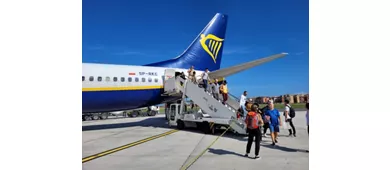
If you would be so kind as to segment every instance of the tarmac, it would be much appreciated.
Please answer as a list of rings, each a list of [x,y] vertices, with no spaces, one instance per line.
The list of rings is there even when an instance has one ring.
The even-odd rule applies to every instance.
[[[232,133],[227,133],[221,137],[201,156],[197,160],[193,160],[212,143],[221,133],[210,135],[203,134],[200,130],[189,129],[177,131],[174,127],[169,128],[164,114],[160,114],[154,117],[130,118],[124,118],[90,121],[83,121],[83,135],[82,150],[83,162],[82,166],[83,170],[102,170],[111,169],[120,170],[124,169],[151,170],[155,169],[164,170],[179,170],[183,166],[193,162],[188,170],[207,169],[213,169],[236,170],[255,168],[262,168],[276,170],[309,170],[309,154],[305,151],[309,149],[309,140],[307,132],[304,111],[297,111],[294,119],[294,123],[297,131],[297,137],[288,137],[288,130],[281,128],[280,135],[277,146],[271,146],[271,141],[270,137],[263,138],[260,149],[260,153],[261,159],[257,160],[244,157],[247,140],[247,137],[240,136]],[[251,152],[250,157],[254,157],[254,143]]]

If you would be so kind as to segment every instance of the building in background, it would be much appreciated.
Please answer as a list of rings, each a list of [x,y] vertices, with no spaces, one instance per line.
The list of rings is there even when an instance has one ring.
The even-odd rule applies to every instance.
[[[285,95],[275,96],[262,96],[252,97],[251,99],[255,102],[261,104],[266,104],[271,98],[274,102],[275,103],[284,103],[286,99],[290,101],[290,103],[304,103],[308,102],[309,98],[309,94],[283,94]]]

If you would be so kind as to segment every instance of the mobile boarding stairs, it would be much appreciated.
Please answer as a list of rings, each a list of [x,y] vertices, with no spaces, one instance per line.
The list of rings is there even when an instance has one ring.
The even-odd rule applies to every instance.
[[[166,111],[168,115],[169,126],[177,126],[178,129],[182,129],[186,127],[194,127],[202,129],[206,133],[214,133],[215,129],[222,128],[222,127],[226,128],[230,127],[233,132],[244,135],[246,134],[246,126],[244,122],[241,118],[237,118],[237,111],[239,108],[239,101],[235,100],[231,97],[226,101],[226,105],[222,104],[222,100],[215,99],[210,92],[205,92],[204,88],[201,88],[196,84],[184,77],[178,76],[173,76],[165,80],[164,87],[164,95],[181,97],[181,100],[167,106]],[[188,111],[186,103],[186,98],[189,98],[200,107],[201,111]]]

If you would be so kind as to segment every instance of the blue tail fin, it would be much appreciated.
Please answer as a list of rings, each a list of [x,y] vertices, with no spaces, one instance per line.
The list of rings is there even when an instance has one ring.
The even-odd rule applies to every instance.
[[[194,65],[196,70],[205,70],[207,67],[210,71],[219,70],[220,66],[225,38],[226,29],[227,25],[227,16],[219,13],[217,13],[190,45],[181,55],[176,58],[168,60],[150,64],[144,65],[147,66],[168,67],[171,68],[182,68],[187,69]]]

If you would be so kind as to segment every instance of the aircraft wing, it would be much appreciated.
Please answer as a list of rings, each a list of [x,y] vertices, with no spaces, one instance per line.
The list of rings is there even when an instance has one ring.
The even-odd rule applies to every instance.
[[[214,79],[217,78],[217,79],[229,76],[237,73],[248,69],[256,66],[273,60],[279,58],[283,57],[287,55],[287,53],[283,53],[279,54],[276,54],[268,57],[255,60],[245,63],[230,67],[217,70],[209,73],[209,75],[210,79]]]

